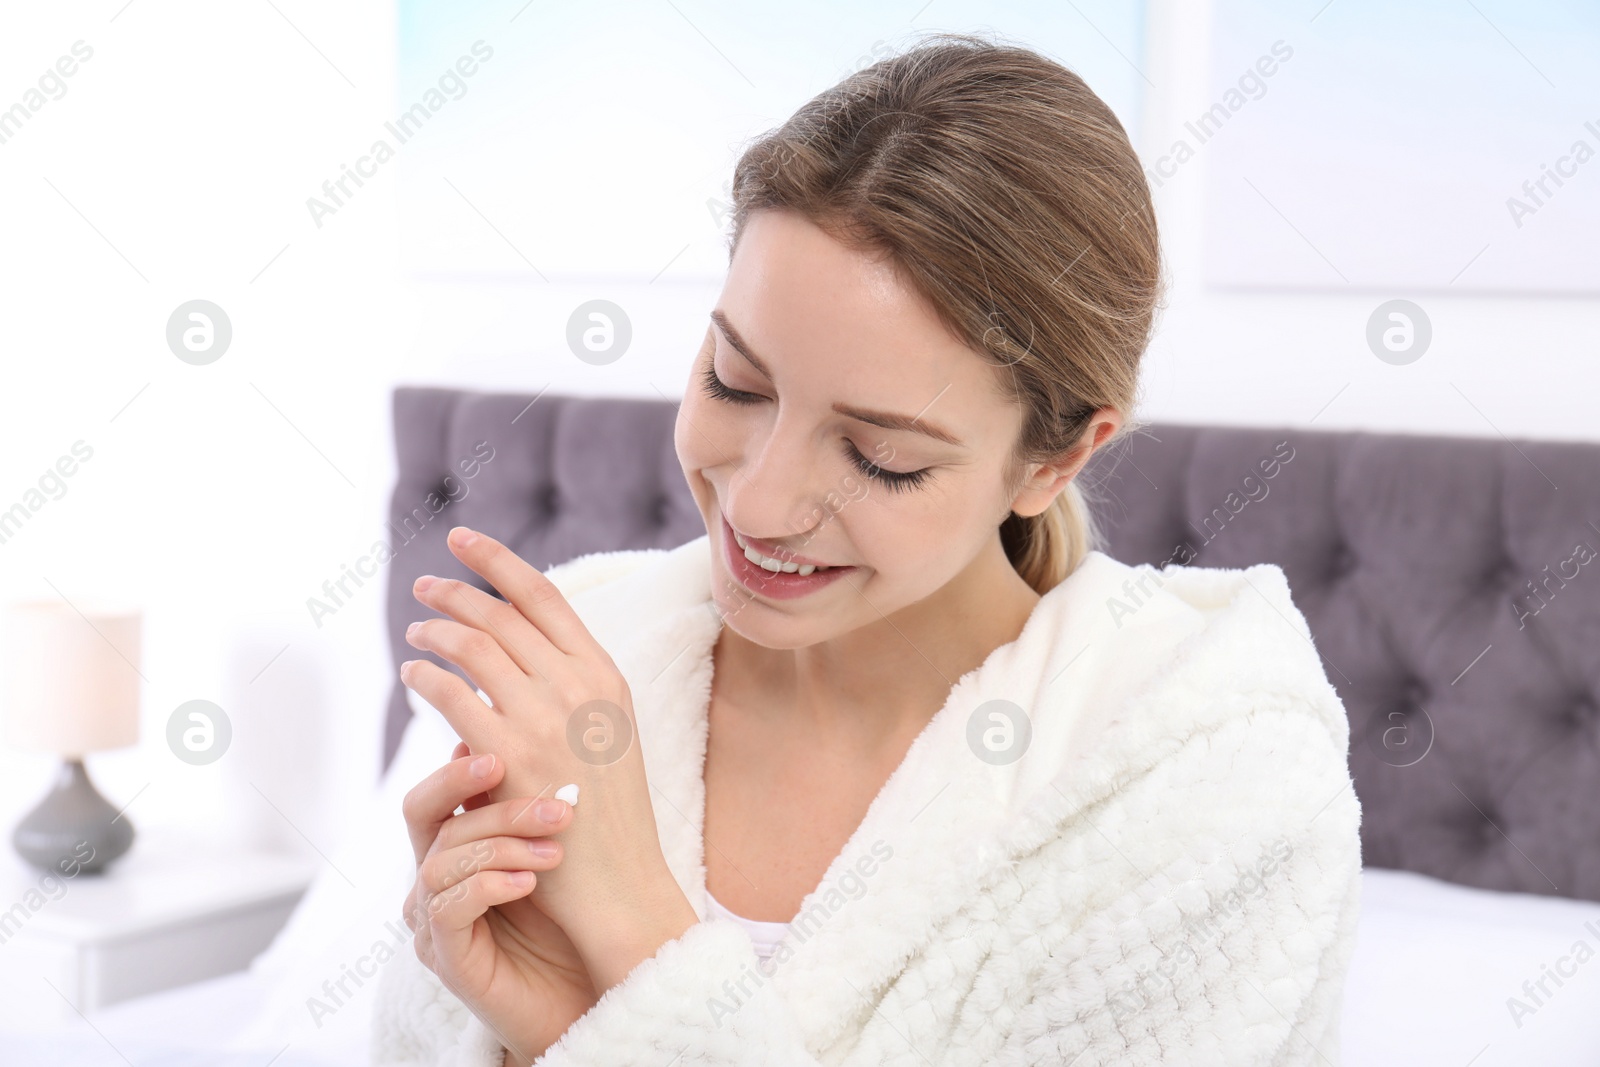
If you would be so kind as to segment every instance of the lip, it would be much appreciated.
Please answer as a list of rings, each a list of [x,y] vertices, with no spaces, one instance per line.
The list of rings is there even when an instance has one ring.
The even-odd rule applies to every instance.
[[[802,565],[829,567],[835,566],[820,560],[805,556],[787,549],[780,549],[773,544],[758,538],[747,537],[743,539],[759,553],[770,558]],[[723,523],[729,530],[730,534],[736,533],[723,515]],[[742,552],[742,549],[737,549],[737,540],[735,540],[735,548]]]
[[[788,572],[772,572],[749,561],[736,541],[733,530],[724,517],[721,522],[726,561],[730,572],[740,584],[751,591],[773,599],[792,599],[808,595],[829,585],[844,575],[857,569],[853,566],[837,566],[805,576]],[[798,565],[808,562],[804,557],[790,556]]]

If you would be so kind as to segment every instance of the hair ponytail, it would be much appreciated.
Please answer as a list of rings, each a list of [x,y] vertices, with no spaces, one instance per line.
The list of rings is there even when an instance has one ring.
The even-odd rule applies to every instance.
[[[1101,546],[1101,535],[1084,495],[1075,477],[1041,514],[1026,517],[1011,513],[1002,524],[1000,533],[1008,558],[1018,573],[1034,590],[1042,595],[1074,571],[1088,553]]]

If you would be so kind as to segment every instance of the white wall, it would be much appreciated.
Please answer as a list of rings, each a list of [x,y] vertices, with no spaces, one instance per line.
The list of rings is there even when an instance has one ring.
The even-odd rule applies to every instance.
[[[1173,284],[1170,304],[1147,359],[1145,418],[1160,420],[1497,437],[1600,440],[1600,420],[1593,397],[1600,394],[1600,296],[1535,298],[1435,291],[1422,294],[1382,291],[1303,293],[1208,291],[1201,281],[1204,184],[1211,151],[1234,131],[1226,126],[1155,192]],[[1148,161],[1162,154],[1182,133],[1182,125],[1215,102],[1207,65],[1211,0],[1151,0],[1152,28],[1145,67],[1153,80],[1140,152]],[[1365,342],[1366,319],[1385,299],[1411,296],[1426,309],[1435,330],[1431,347],[1419,361],[1403,367],[1375,359]],[[1335,3],[1312,22],[1326,0],[1284,6],[1283,35],[1312,57],[1323,20],[1372,18],[1372,5]],[[1290,63],[1275,76],[1292,79],[1298,72]],[[1581,175],[1600,186],[1600,172]],[[1371,196],[1390,195],[1380,186]]]
[[[339,831],[342,801],[371,782],[390,667],[381,630],[382,586],[375,581],[319,630],[304,603],[379,536],[393,474],[388,399],[395,383],[676,398],[718,288],[715,277],[674,274],[665,248],[660,277],[560,274],[540,283],[508,252],[505,272],[461,278],[397,275],[397,180],[378,178],[322,229],[308,224],[305,203],[395,109],[394,16],[385,3],[246,5],[112,1],[87,8],[40,6],[10,12],[0,48],[0,108],[81,38],[95,54],[0,152],[0,193],[6,205],[0,275],[0,341],[9,403],[0,425],[0,507],[11,505],[79,438],[95,455],[0,553],[0,598],[122,596],[147,605],[142,745],[91,758],[92,773],[138,827],[206,825],[305,848],[301,834],[326,851]],[[1435,350],[1409,367],[1381,363],[1364,346],[1365,321],[1382,294],[1215,293],[1199,283],[1205,150],[1157,192],[1174,289],[1147,364],[1144,419],[1595,440],[1600,365],[1592,358],[1600,300],[1428,296]],[[1114,45],[1050,7],[1088,66],[1107,72],[1134,60],[1153,82],[1136,123],[1142,152],[1168,145],[1181,122],[1209,105],[1206,2],[1153,0],[1149,39]],[[166,715],[196,696],[217,701],[236,719],[235,751],[206,769],[180,765],[163,746]],[[596,295],[624,305],[634,326],[627,362],[596,368],[572,358],[561,341],[571,308]],[[183,365],[164,346],[163,327],[174,306],[200,296],[223,305],[235,325],[234,348],[210,367]],[[917,13],[871,14],[838,30],[807,91],[816,91],[877,42],[920,28],[975,28],[980,22],[938,22],[943,3]],[[0,828],[7,829],[45,786],[53,761],[0,748]],[[638,181],[673,183],[692,206],[720,190],[736,146],[695,173],[662,174],[643,164]],[[767,41],[756,11],[686,7],[703,23]],[[662,62],[719,65],[690,27],[675,27]],[[598,240],[627,234],[612,199],[551,208],[594,215]],[[1020,36],[1042,16],[1024,4],[994,9],[993,27]],[[613,147],[615,111],[596,113],[594,146],[566,146],[576,168],[589,148]],[[705,212],[681,239],[703,246],[719,239],[713,219]],[[761,112],[738,135],[755,135],[783,116]],[[725,70],[725,94],[745,91]]]
[[[90,773],[138,829],[190,824],[329,848],[343,797],[374,778],[378,714],[385,695],[380,591],[370,587],[318,630],[304,601],[377,536],[392,475],[386,398],[404,336],[403,305],[386,276],[394,245],[385,189],[321,234],[304,227],[304,199],[348,145],[362,142],[393,100],[393,20],[387,4],[297,5],[246,5],[115,3],[11,6],[0,41],[0,108],[12,104],[79,39],[94,53],[0,150],[0,195],[5,205],[0,307],[6,410],[0,425],[0,507],[10,507],[80,438],[94,454],[0,551],[0,599],[113,597],[145,605],[142,744],[90,757]],[[219,703],[235,722],[233,749],[209,767],[183,765],[165,748],[165,721],[177,705],[199,697]],[[182,364],[165,345],[166,320],[176,306],[197,297],[221,304],[234,324],[233,347],[211,366]],[[53,760],[0,748],[0,828],[6,833],[47,784]]]

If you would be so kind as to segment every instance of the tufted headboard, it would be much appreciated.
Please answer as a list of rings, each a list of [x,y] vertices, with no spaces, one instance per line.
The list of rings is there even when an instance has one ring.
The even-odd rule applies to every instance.
[[[1267,561],[1281,566],[1351,721],[1350,769],[1363,807],[1363,862],[1484,888],[1600,900],[1600,604],[1600,444],[1158,424],[1097,455],[1082,475],[1110,555],[1126,562],[1236,568]],[[455,561],[443,539],[453,525],[480,527],[543,568],[589,551],[676,546],[705,532],[672,447],[676,404],[666,401],[474,393],[450,389],[401,387],[393,395],[399,475],[389,511],[396,553],[388,572],[388,623],[395,664],[420,654],[403,641],[404,626],[425,613],[409,593],[415,577],[428,572],[486,584]],[[411,711],[396,678],[387,715],[383,765],[390,761]]]

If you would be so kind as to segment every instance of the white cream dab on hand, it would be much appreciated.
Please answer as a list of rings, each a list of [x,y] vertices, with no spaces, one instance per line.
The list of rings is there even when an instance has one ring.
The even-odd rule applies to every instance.
[[[568,784],[557,790],[554,795],[556,799],[564,801],[571,806],[575,807],[578,801],[579,789],[578,784]]]

